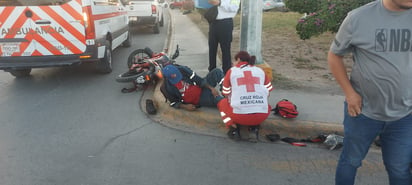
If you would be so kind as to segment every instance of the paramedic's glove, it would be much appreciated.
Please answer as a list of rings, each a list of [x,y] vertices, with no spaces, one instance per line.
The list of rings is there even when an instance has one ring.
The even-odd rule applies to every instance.
[[[183,103],[179,105],[181,109],[182,108],[186,110],[191,111],[192,111],[196,110],[196,106],[192,104],[183,104]]]

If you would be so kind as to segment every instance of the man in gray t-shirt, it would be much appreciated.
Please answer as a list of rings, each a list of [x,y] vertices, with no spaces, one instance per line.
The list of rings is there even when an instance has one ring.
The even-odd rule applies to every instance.
[[[338,165],[336,173],[336,185],[349,185],[354,184],[357,169],[366,155],[371,144],[376,136],[380,136],[383,158],[389,177],[390,185],[412,185],[412,180],[409,165],[412,161],[412,35],[412,2],[408,0],[377,0],[350,12],[343,22],[330,48],[328,58],[329,68],[344,92],[346,98],[344,124],[345,129],[344,146]],[[349,79],[346,69],[343,64],[343,56],[352,52],[354,63]]]

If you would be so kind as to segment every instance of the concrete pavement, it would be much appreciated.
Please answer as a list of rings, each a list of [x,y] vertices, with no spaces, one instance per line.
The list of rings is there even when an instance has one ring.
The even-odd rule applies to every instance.
[[[343,128],[342,124],[343,114],[343,105],[344,97],[340,95],[322,94],[317,94],[293,90],[282,90],[276,88],[271,92],[269,102],[273,107],[280,99],[288,99],[297,105],[299,113],[299,117],[292,119],[287,119],[271,114],[267,120],[261,124],[261,136],[270,133],[277,133],[282,137],[287,137],[304,138],[316,136],[321,133],[327,134],[334,133],[343,134]],[[142,99],[152,98],[157,106],[158,114],[149,117],[166,126],[190,132],[201,134],[225,137],[227,131],[221,119],[217,108],[207,108],[203,107],[193,112],[171,108],[160,92],[158,85],[153,89],[146,92]],[[205,76],[208,71],[208,42],[206,37],[192,21],[178,10],[170,10],[170,21],[168,32],[168,38],[165,48],[169,48],[169,52],[174,52],[177,44],[181,48],[180,55],[176,60],[178,64],[187,65],[201,76]],[[143,105],[145,101],[142,101],[142,107]]]

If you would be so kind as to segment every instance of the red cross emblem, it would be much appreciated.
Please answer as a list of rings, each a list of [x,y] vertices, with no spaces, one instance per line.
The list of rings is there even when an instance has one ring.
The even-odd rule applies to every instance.
[[[254,86],[255,84],[259,84],[260,79],[261,78],[252,76],[252,72],[250,71],[244,71],[244,77],[236,79],[239,86],[241,85],[245,85],[246,87],[246,91],[249,92],[255,92],[255,88]]]

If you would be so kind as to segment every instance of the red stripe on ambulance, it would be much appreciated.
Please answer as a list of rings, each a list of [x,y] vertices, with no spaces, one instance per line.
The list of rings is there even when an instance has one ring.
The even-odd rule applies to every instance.
[[[15,38],[18,32],[23,30],[19,29],[25,24],[27,24],[27,18],[24,17],[26,16],[21,16],[24,12],[28,10],[28,8],[26,8],[23,10],[19,9],[21,8],[17,8],[11,13],[14,15],[15,15],[14,11],[16,11],[21,14],[15,16],[19,17],[18,18],[14,23],[11,27],[10,25],[10,30],[8,30],[7,34],[4,35],[4,38],[11,39],[11,38]],[[6,9],[8,8],[10,7],[6,7]]]
[[[49,7],[42,7],[42,10],[48,12],[49,15],[61,26],[72,35],[79,41],[83,43],[85,42],[84,35],[84,33],[79,32],[76,28],[72,26],[72,24],[68,22],[62,17]],[[54,30],[54,28],[50,26],[47,26],[48,29],[51,29],[51,32],[49,34],[57,40],[64,44],[65,47],[73,53],[81,53],[84,52],[80,49],[61,34],[59,34],[57,30]],[[81,15],[76,12],[79,15],[76,17],[81,17]],[[76,13],[71,13],[73,15]],[[70,14],[70,12],[66,12],[68,13]]]
[[[49,52],[55,55],[60,55],[64,54],[59,50],[58,49],[54,49],[55,47],[49,42],[39,35],[38,34],[34,34],[36,35],[33,35],[33,40],[39,41],[35,44],[39,44],[42,43],[42,46],[47,49],[48,49]],[[39,56],[38,54],[40,53],[40,56],[42,56],[46,53],[43,53],[39,51],[39,53],[32,53],[32,56]]]
[[[47,7],[41,7],[42,10],[46,12],[52,17],[53,17],[53,20],[58,21],[56,22],[62,26],[76,38],[79,40],[83,40],[80,38],[84,37],[84,34],[80,32],[75,28],[73,27],[71,23],[67,22],[65,18],[61,16],[60,17],[61,13],[59,14],[49,7],[45,6]],[[73,14],[77,13],[79,12],[65,12],[73,16]],[[77,17],[79,17],[78,15]],[[79,20],[78,18],[77,20]],[[81,15],[80,16],[81,18]]]
[[[116,12],[118,13],[113,13],[101,14],[93,15],[92,17],[94,20],[98,20],[105,19],[118,16],[122,15],[126,15],[128,13],[126,12]]]
[[[1,11],[0,18],[0,25],[1,27],[3,23],[4,25],[4,23],[8,18],[10,14],[11,16],[12,11],[16,8],[14,7],[6,7]]]

